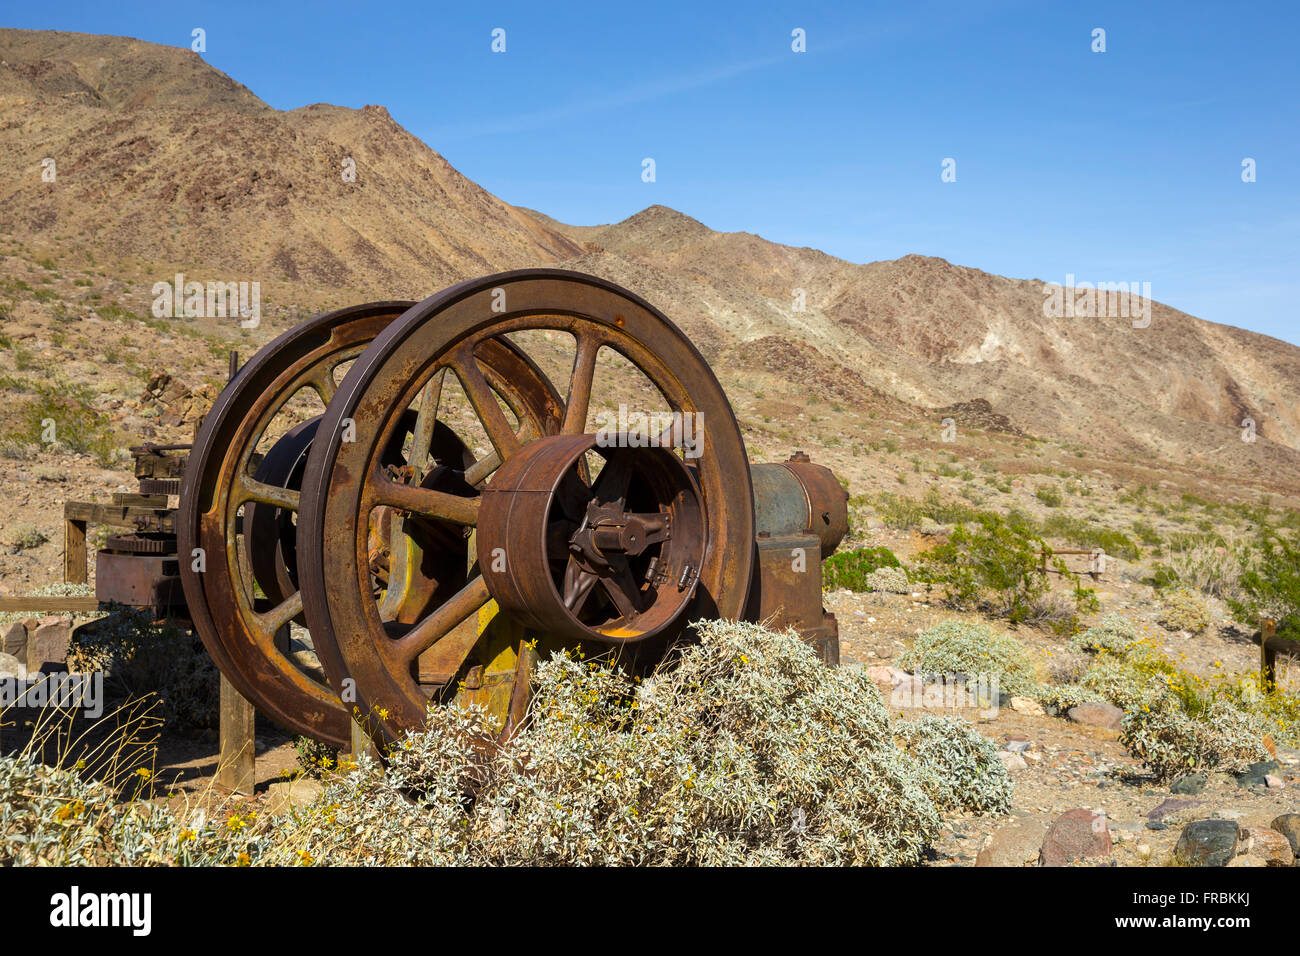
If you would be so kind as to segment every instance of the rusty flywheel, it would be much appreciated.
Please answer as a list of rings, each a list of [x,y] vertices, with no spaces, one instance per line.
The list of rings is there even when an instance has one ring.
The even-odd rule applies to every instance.
[[[304,415],[303,393],[314,393],[320,408],[335,396],[339,367],[355,359],[411,302],[385,302],[353,307],[317,316],[278,337],[255,356],[223,390],[197,436],[187,466],[178,519],[181,576],[191,617],[211,656],[234,686],[260,710],[288,729],[343,747],[350,741],[350,709],[333,690],[346,675],[325,675],[313,642],[304,647],[289,639],[289,622],[302,622],[303,594],[298,584],[298,538],[296,527],[302,477],[320,420],[319,414],[292,425],[263,452],[269,430],[295,407]],[[396,620],[417,616],[440,597],[437,573],[449,566],[463,575],[467,545],[463,535],[440,535],[428,528],[397,535],[401,546],[392,547],[393,530],[403,519],[390,510],[373,512],[367,534],[372,594],[383,594]],[[466,447],[444,423],[408,414],[397,420],[380,457],[385,468],[410,480],[469,466]],[[543,428],[558,415],[558,397],[547,391],[544,378],[517,348],[500,340],[486,343],[484,374],[494,387],[509,395],[524,418]],[[401,589],[387,586],[399,574]],[[411,560],[417,547],[422,560]]]
[[[754,505],[743,439],[728,400],[704,358],[677,326],[641,298],[612,283],[579,273],[537,268],[500,274],[455,285],[410,308],[378,334],[349,370],[318,424],[303,476],[296,534],[296,572],[307,626],[336,693],[355,690],[358,711],[379,744],[422,724],[430,700],[488,691],[493,680],[513,681],[522,643],[530,637],[624,645],[671,637],[696,617],[740,617],[746,609],[754,558]],[[405,577],[376,588],[373,529],[387,521],[393,550],[413,536],[471,542],[462,566],[439,575],[426,600],[403,600]],[[394,469],[386,460],[413,409],[419,419],[444,421],[479,452],[467,467]],[[568,342],[567,396],[561,400],[549,380],[503,383],[491,373],[500,344],[539,336]],[[652,405],[664,411],[652,433],[590,428],[598,386],[604,410]],[[603,388],[601,378],[616,366],[630,377],[622,395]],[[464,399],[464,414],[443,413],[439,403],[453,386]],[[553,416],[529,415],[528,407],[554,400]],[[429,553],[418,541],[405,548],[415,556]]]

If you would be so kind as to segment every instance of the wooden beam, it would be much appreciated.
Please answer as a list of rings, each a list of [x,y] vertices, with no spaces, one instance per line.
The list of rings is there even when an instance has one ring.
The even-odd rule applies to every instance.
[[[77,521],[108,525],[113,527],[155,532],[173,533],[175,529],[174,511],[123,505],[109,505],[86,502],[70,501],[64,504],[64,516],[66,521]]]
[[[38,612],[42,611],[76,613],[95,612],[99,611],[99,603],[94,596],[49,597],[43,596],[20,596],[16,597],[0,597],[0,612]]]
[[[112,497],[114,505],[160,510],[168,509],[168,495],[148,495],[131,493],[115,492]]]

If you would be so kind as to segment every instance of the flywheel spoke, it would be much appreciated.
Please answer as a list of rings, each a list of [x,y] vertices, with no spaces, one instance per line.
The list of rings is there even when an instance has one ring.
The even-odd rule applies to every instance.
[[[624,560],[615,567],[613,575],[600,578],[602,587],[623,618],[629,618],[639,613],[639,590],[629,568]]]
[[[461,348],[452,360],[452,366],[472,406],[490,441],[501,460],[506,460],[518,450],[520,443],[514,428],[509,422],[497,399],[496,394],[487,381],[470,348]]]
[[[300,494],[298,490],[268,484],[257,480],[246,474],[239,474],[232,498],[235,506],[251,501],[296,511],[300,508]]]
[[[586,335],[579,339],[570,381],[569,392],[561,434],[579,434],[584,433],[589,412],[597,355],[602,343],[592,336]]]
[[[286,624],[301,613],[303,609],[303,600],[301,591],[295,591],[292,595],[270,610],[258,615],[258,619],[266,634],[273,636]]]
[[[421,399],[413,434],[409,464],[412,470],[411,484],[418,485],[426,473],[432,439],[446,368],[437,371],[422,390]]]
[[[442,519],[464,526],[477,525],[479,506],[477,499],[463,497],[435,490],[395,482],[376,470],[367,484],[365,507],[366,512],[382,505],[387,505],[402,511],[428,518]]]
[[[394,642],[392,651],[401,662],[408,662],[413,660],[448,634],[461,623],[488,603],[491,598],[483,577],[478,575],[406,634]]]

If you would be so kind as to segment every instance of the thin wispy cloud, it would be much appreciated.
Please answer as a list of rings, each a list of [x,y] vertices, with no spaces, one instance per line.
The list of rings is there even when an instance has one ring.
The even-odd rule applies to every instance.
[[[696,73],[661,80],[543,110],[501,117],[491,121],[464,126],[441,129],[438,137],[439,143],[462,141],[484,136],[501,135],[540,129],[587,116],[619,110],[635,104],[650,102],[726,81],[745,74],[792,62],[788,55],[783,54],[728,65]]]

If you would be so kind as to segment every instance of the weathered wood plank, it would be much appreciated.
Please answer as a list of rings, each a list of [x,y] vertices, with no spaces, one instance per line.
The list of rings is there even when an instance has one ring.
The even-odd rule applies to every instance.
[[[234,793],[248,795],[254,793],[255,781],[255,709],[222,674],[220,682],[219,723],[219,757],[216,785]]]
[[[94,612],[99,610],[99,604],[95,596],[65,596],[61,597],[31,596],[0,597],[0,612],[18,612],[29,611],[34,613],[45,612],[55,613],[59,612],[70,613]]]

